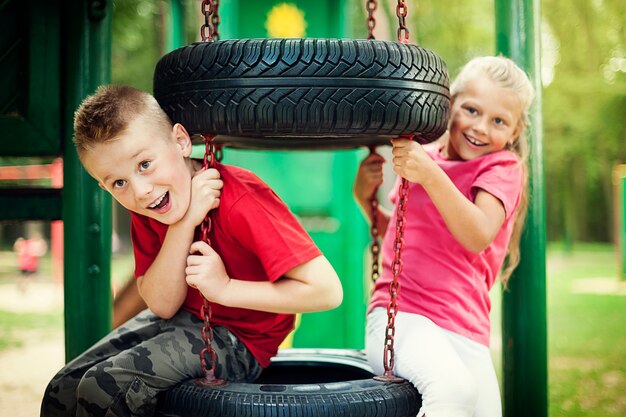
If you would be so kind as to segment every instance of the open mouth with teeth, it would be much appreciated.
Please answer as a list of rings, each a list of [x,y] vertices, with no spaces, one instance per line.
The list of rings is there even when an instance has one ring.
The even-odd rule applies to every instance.
[[[150,205],[149,204],[148,208],[154,210],[158,210],[166,206],[169,202],[169,192],[166,192],[159,198]]]
[[[488,144],[480,142],[479,142],[466,135],[465,134],[465,139],[471,144],[475,146],[482,147],[480,146],[485,146]]]

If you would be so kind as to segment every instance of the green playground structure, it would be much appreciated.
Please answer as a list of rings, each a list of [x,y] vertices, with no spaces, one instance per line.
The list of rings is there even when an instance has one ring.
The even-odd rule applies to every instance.
[[[5,0],[0,6],[0,109],[0,155],[4,157],[63,157],[63,188],[0,188],[0,221],[64,220],[65,343],[67,360],[73,359],[111,329],[111,268],[112,202],[80,165],[72,143],[72,123],[74,111],[83,99],[100,85],[110,82],[112,0],[70,0],[59,2]],[[349,192],[357,165],[363,155],[362,150],[324,151],[229,151],[225,153],[225,162],[251,168],[274,187],[298,216],[342,277],[345,296],[343,305],[334,311],[304,315],[293,340],[294,347],[362,348],[367,290],[365,259],[369,232]],[[544,179],[542,158],[541,89],[539,74],[539,2],[531,0],[494,0],[496,51],[513,59],[532,76],[538,96],[532,114],[529,211],[522,243],[522,261],[503,296],[503,383],[505,416],[547,417],[547,352]],[[221,2],[221,39],[269,36],[261,18],[280,1],[231,0]],[[346,0],[293,0],[292,4],[305,13],[307,37],[349,37]],[[169,0],[171,20],[167,46],[171,49],[181,46],[184,38],[184,3],[180,0]],[[305,178],[311,184],[305,195],[297,185]],[[621,169],[622,196],[626,178]],[[313,179],[309,173],[313,168],[318,176]]]

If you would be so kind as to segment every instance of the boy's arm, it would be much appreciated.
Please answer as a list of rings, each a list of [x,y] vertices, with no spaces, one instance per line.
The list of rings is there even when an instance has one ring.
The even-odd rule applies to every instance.
[[[162,246],[158,254],[143,276],[138,278],[138,287],[140,294],[152,312],[162,318],[171,318],[180,308],[185,300],[188,288],[185,278],[186,262],[190,247],[193,241],[195,228],[202,222],[209,211],[219,206],[219,199],[223,185],[219,173],[215,168],[196,172],[192,180],[192,188],[190,205],[183,218],[176,223],[169,226]]]
[[[286,272],[283,277],[274,282],[264,281],[259,282],[239,280],[235,277],[229,277],[219,256],[206,242],[193,242],[190,253],[198,252],[200,255],[192,255],[188,257],[187,283],[191,286],[199,289],[207,299],[222,305],[276,313],[296,313],[328,310],[340,306],[343,296],[341,283],[334,269],[324,256],[319,256]]]
[[[395,139],[391,141],[394,146],[393,155],[394,171],[400,176],[423,186],[447,225],[448,229],[459,243],[468,250],[475,253],[479,253],[488,247],[495,238],[505,219],[505,210],[502,202],[491,194],[479,189],[474,202],[467,199],[446,174],[430,157],[419,144],[410,140],[402,139]]]
[[[139,293],[151,311],[158,316],[165,319],[171,318],[181,307],[186,297],[188,286],[184,278],[185,276],[186,258],[188,254],[188,249],[193,240],[195,227],[188,227],[184,223],[170,226],[158,255],[143,276],[139,277],[137,282]]]

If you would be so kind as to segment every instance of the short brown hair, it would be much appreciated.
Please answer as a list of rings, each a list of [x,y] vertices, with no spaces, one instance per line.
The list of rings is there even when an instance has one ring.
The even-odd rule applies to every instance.
[[[107,85],[99,87],[95,93],[85,98],[75,113],[74,118],[74,141],[80,158],[95,145],[103,143],[116,138],[126,130],[130,121],[138,117],[146,117],[152,122],[166,129],[172,126],[170,119],[160,107],[155,98],[150,94],[132,87],[123,85]]]

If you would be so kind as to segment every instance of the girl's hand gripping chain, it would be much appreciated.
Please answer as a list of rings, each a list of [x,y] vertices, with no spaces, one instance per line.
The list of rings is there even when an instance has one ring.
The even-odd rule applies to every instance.
[[[411,182],[423,185],[432,177],[432,173],[439,168],[437,164],[429,157],[420,144],[410,139],[397,138],[391,140],[393,147],[392,153],[393,155],[392,163],[394,172]]]

